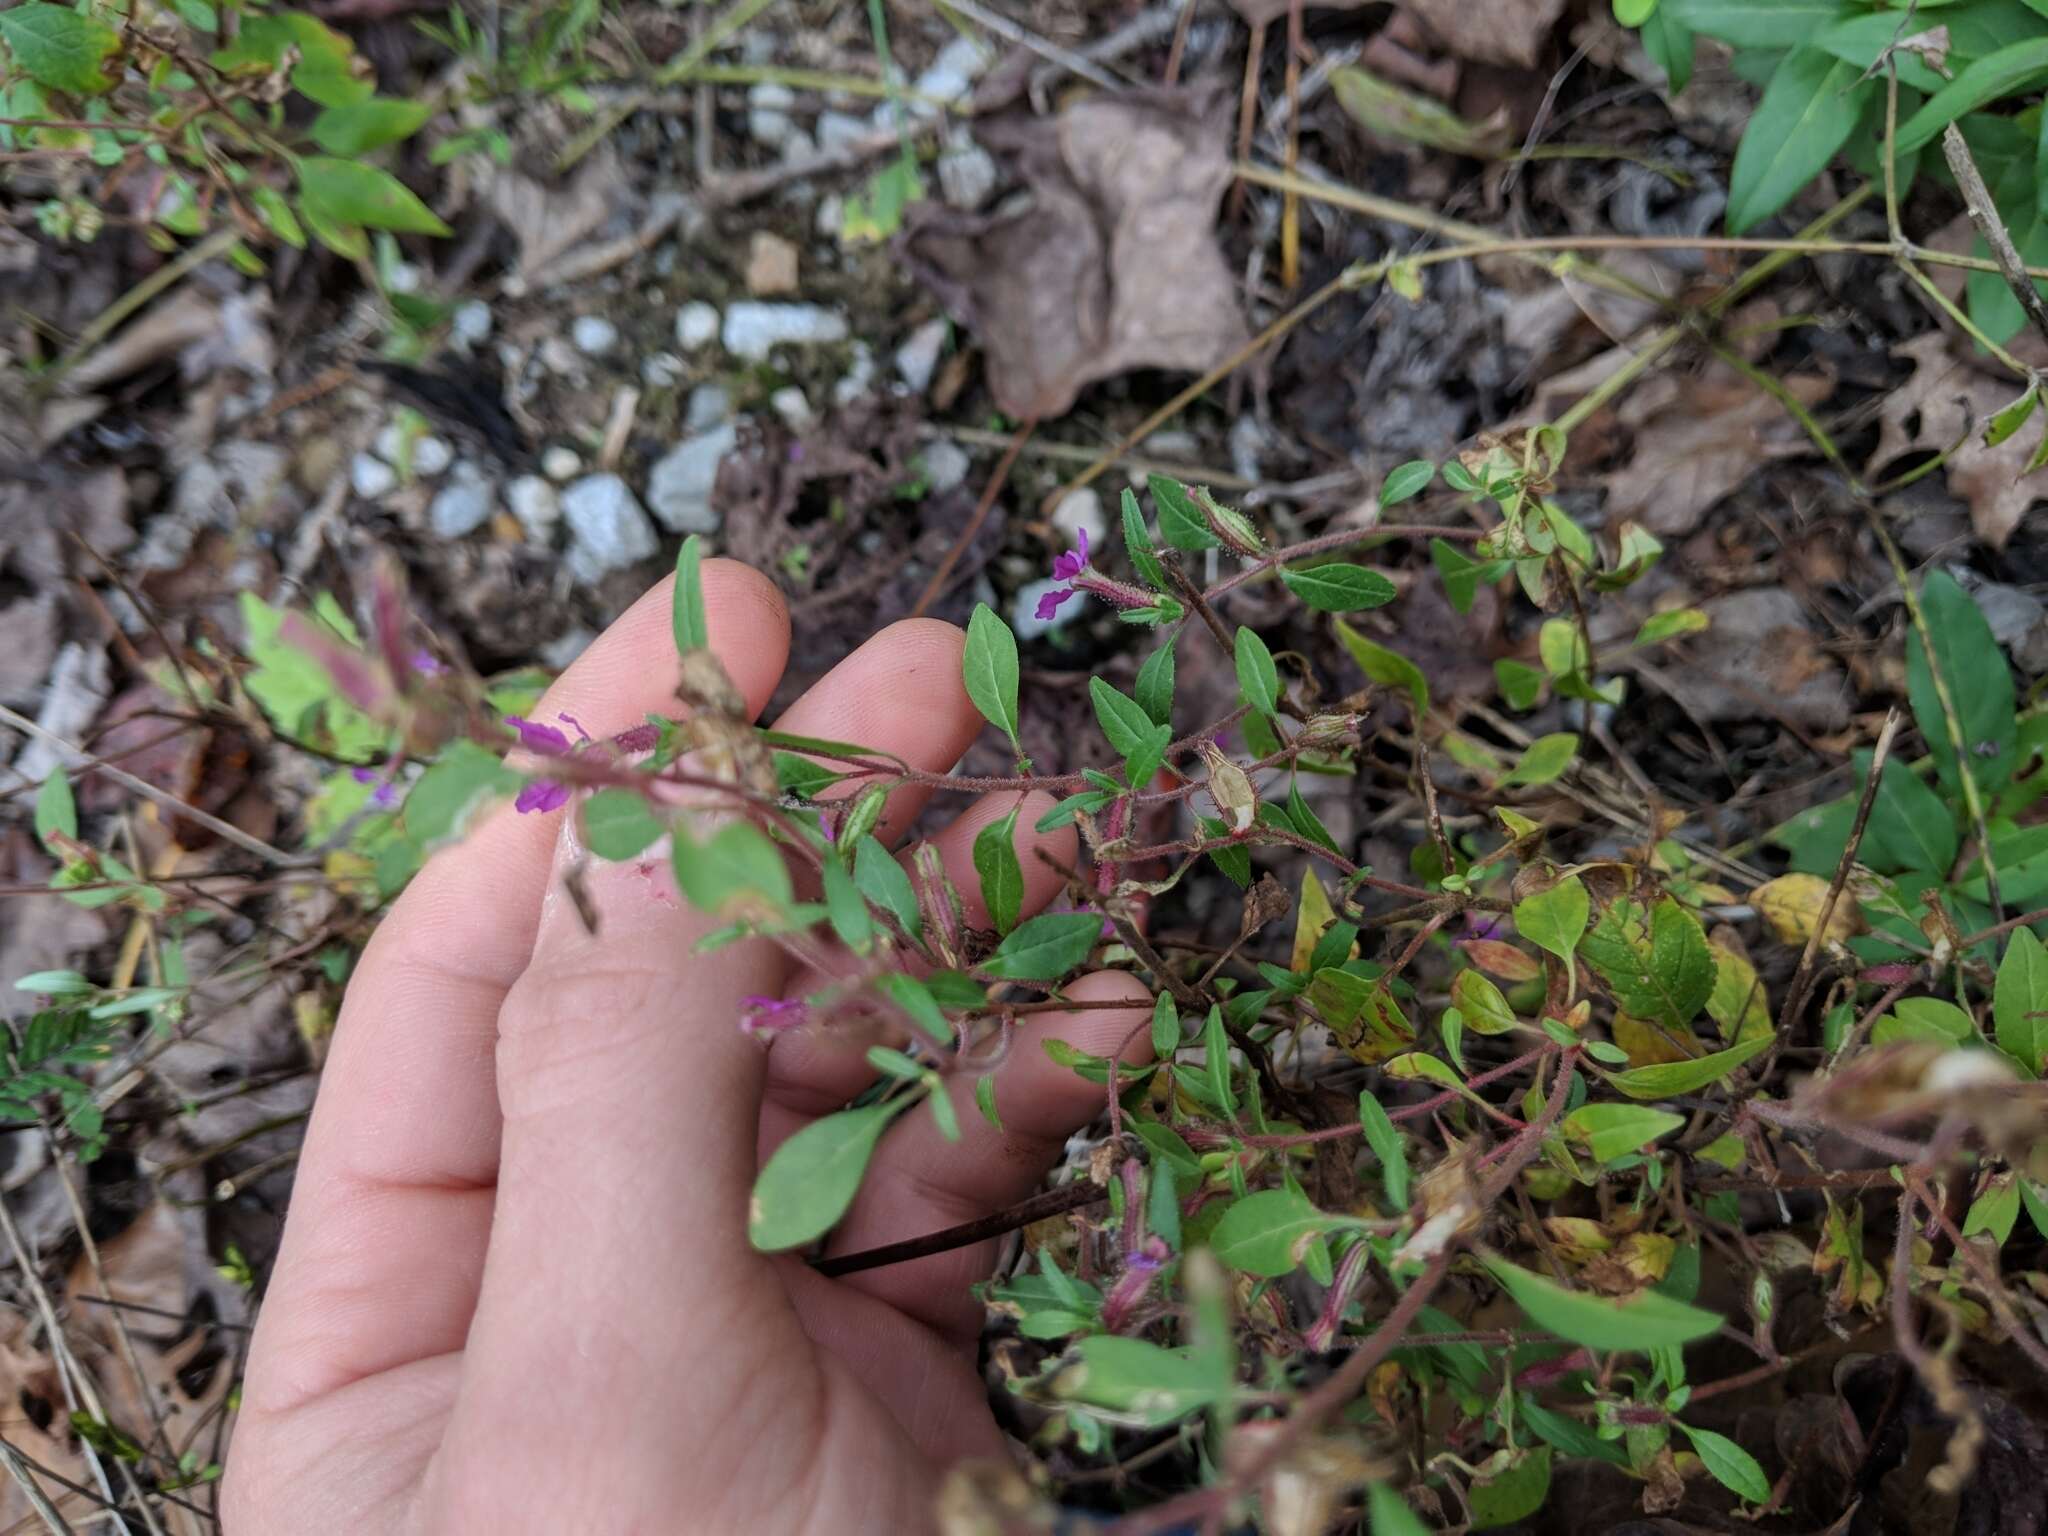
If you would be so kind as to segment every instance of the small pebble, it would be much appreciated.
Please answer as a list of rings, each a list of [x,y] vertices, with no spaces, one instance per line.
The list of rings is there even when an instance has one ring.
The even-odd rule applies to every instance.
[[[932,65],[917,77],[909,107],[913,114],[926,117],[936,116],[942,103],[952,103],[967,95],[990,62],[991,56],[976,40],[961,35],[943,47]]]
[[[817,305],[741,302],[730,305],[723,318],[723,342],[727,351],[745,360],[764,361],[777,345],[817,345],[844,341],[849,333],[845,316]]]
[[[853,358],[847,373],[834,383],[833,396],[836,405],[845,406],[869,392],[874,382],[876,372],[875,361],[871,350],[865,342],[856,340],[853,344]]]
[[[580,455],[572,449],[560,444],[548,447],[542,454],[540,462],[543,474],[556,483],[564,483],[575,477],[581,470],[583,465]]]
[[[922,395],[927,391],[937,368],[948,336],[948,322],[942,318],[935,318],[917,327],[895,353],[895,365],[898,375],[914,394]]]
[[[746,280],[749,292],[762,297],[796,293],[799,287],[799,252],[794,244],[767,231],[756,231],[750,241]]]
[[[844,228],[845,205],[842,197],[836,193],[826,195],[818,203],[813,222],[814,231],[821,238],[838,241]]]
[[[647,501],[656,518],[672,533],[714,533],[722,518],[711,502],[720,464],[737,444],[737,428],[729,422],[679,442],[653,466],[647,486]]]
[[[971,460],[966,451],[950,439],[941,439],[927,445],[919,458],[931,494],[940,494],[955,488],[964,482],[971,468]]]
[[[530,541],[545,543],[561,515],[560,494],[549,481],[539,475],[523,475],[514,479],[506,488],[504,500]]]
[[[578,316],[572,324],[571,337],[576,349],[586,355],[595,357],[607,355],[616,348],[619,338],[617,328],[609,321],[599,316]]]
[[[817,418],[806,395],[800,387],[792,385],[775,390],[770,398],[770,404],[777,414],[792,430],[800,432],[815,424]]]
[[[558,335],[549,335],[543,339],[538,350],[538,358],[541,365],[546,371],[563,376],[579,376],[583,370],[577,350],[567,339]]]
[[[706,382],[693,389],[687,403],[684,427],[685,432],[693,435],[706,431],[730,418],[732,414],[732,401],[727,389],[715,382]]]
[[[752,85],[747,92],[747,115],[748,133],[755,141],[770,148],[781,148],[797,131],[790,113],[797,103],[794,91],[778,82],[764,81]]]
[[[835,110],[826,110],[820,114],[816,124],[816,138],[820,150],[831,153],[849,149],[866,139],[873,130],[868,120]]]
[[[458,337],[471,345],[478,345],[489,339],[493,326],[493,316],[490,307],[481,301],[473,300],[460,305],[451,316],[452,331]]]
[[[411,469],[415,475],[423,477],[437,476],[448,470],[454,459],[454,449],[447,439],[429,435],[415,439],[411,449]]]
[[[397,473],[380,458],[368,453],[358,453],[352,459],[350,465],[350,479],[352,488],[357,496],[365,500],[376,500],[388,494],[396,488],[398,481]]]
[[[937,169],[942,199],[950,206],[965,211],[974,211],[986,204],[995,191],[1000,175],[996,162],[986,150],[969,140],[946,150],[938,158]]]
[[[1077,545],[1081,535],[1085,533],[1090,550],[1101,551],[1106,535],[1106,525],[1100,495],[1091,487],[1083,487],[1066,494],[1054,509],[1050,520],[1069,546]]]
[[[682,359],[670,352],[656,352],[644,359],[641,365],[641,377],[648,388],[658,390],[675,388],[684,377],[685,367]]]
[[[453,539],[467,535],[489,519],[496,504],[496,485],[476,465],[465,462],[456,466],[446,485],[436,493],[429,505],[428,518],[431,530],[440,538]]]
[[[607,573],[652,557],[659,547],[652,522],[625,482],[616,474],[597,474],[575,481],[561,496],[561,509],[572,535],[568,566],[578,581],[595,581]]]
[[[676,341],[685,351],[694,352],[716,340],[720,331],[721,317],[717,307],[701,301],[693,301],[682,306],[677,313],[675,324]]]

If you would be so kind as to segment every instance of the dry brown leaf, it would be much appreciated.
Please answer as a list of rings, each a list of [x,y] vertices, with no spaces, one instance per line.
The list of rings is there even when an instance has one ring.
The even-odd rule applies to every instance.
[[[1880,480],[1906,454],[1944,451],[1966,435],[1974,439],[1948,463],[1945,473],[1950,490],[1968,504],[1974,533],[1993,549],[2002,549],[2030,507],[2048,494],[2048,477],[2023,475],[2043,429],[2031,421],[1999,447],[1986,449],[1981,440],[1982,428],[2019,393],[2015,384],[1988,379],[1961,364],[1947,335],[1930,331],[1894,348],[1893,355],[1913,362],[1915,372],[1885,400],[1880,413],[1880,439],[1866,466],[1866,477]]]
[[[1659,402],[1638,423],[1633,461],[1607,477],[1609,521],[1636,520],[1662,538],[1687,535],[1709,508],[1738,486],[1761,461],[1811,451],[1810,440],[1777,400],[1726,366],[1717,363],[1696,377],[1670,380],[1668,399]],[[1812,374],[1794,374],[1781,381],[1794,397],[1808,407],[1827,397],[1833,382]],[[1657,397],[1645,394],[1636,405]]]
[[[1232,7],[1248,22],[1257,25],[1284,18],[1288,13],[1291,0],[1231,0]],[[1303,0],[1302,10],[1306,11],[1325,10],[1349,10],[1361,8],[1372,0]]]
[[[1030,208],[983,217],[922,203],[912,210],[904,248],[913,267],[976,335],[989,358],[989,384],[1000,408],[1012,417],[1045,420],[1064,414],[1085,384],[1142,367],[1199,372],[1226,360],[1248,340],[1234,285],[1212,233],[1218,202],[1229,180],[1227,87],[1207,86],[1076,100],[1052,120],[1005,116],[980,130],[991,150],[1013,156],[1035,196]]]
[[[607,145],[587,158],[564,184],[547,185],[514,170],[498,170],[488,190],[489,207],[516,239],[521,251],[515,278],[528,283],[552,262],[577,247],[605,225],[627,194],[614,156]]]
[[[1538,64],[1550,34],[1565,8],[1565,0],[1403,0],[1404,6],[1422,21],[1450,53],[1480,62],[1532,68]]]

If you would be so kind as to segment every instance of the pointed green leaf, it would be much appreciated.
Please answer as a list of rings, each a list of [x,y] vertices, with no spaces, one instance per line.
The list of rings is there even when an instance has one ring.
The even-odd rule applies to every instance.
[[[1860,70],[1818,48],[1800,45],[1779,64],[1743,136],[1731,171],[1727,215],[1730,234],[1740,235],[1782,207],[1813,179],[1846,143],[1873,97],[1869,85],[1856,90]]]
[[[1154,726],[1153,718],[1134,700],[1098,676],[1090,678],[1090,693],[1097,719],[1106,740],[1121,755],[1127,756],[1149,738]]]
[[[895,1115],[916,1099],[909,1095],[891,1102],[827,1115],[798,1131],[776,1149],[756,1179],[750,1203],[748,1229],[751,1245],[761,1252],[776,1252],[804,1246],[823,1235],[840,1220],[856,1195],[876,1143]]]
[[[1257,709],[1267,714],[1276,713],[1279,704],[1280,688],[1277,667],[1263,639],[1248,626],[1240,626],[1235,634],[1235,659],[1236,673],[1243,697]]]
[[[1948,690],[1955,705],[1972,775],[1980,790],[1988,793],[2002,786],[2018,768],[2015,692],[2010,669],[1979,607],[1946,571],[1936,570],[1924,579],[1921,592],[1922,609]],[[1918,631],[1910,628],[1907,637],[1908,692],[1916,722],[1936,764],[1940,781],[1954,797],[1960,793],[1955,754]]]
[[[1775,1042],[1775,1034],[1764,1034],[1713,1054],[1681,1061],[1653,1064],[1607,1075],[1608,1083],[1630,1098],[1652,1101],[1694,1092],[1726,1075],[1767,1049]]]
[[[434,108],[426,101],[374,97],[365,101],[322,109],[307,130],[319,147],[335,156],[359,155],[408,138],[427,122]]]
[[[1166,725],[1170,723],[1175,687],[1175,660],[1173,643],[1170,638],[1154,650],[1139,669],[1134,686],[1136,700],[1145,713],[1155,724]]]
[[[683,654],[708,647],[708,621],[701,581],[702,539],[694,533],[684,540],[678,553],[672,597],[672,625],[677,652]]]
[[[303,210],[333,224],[439,236],[451,235],[449,227],[414,194],[389,173],[360,162],[331,157],[309,157],[297,165]]]
[[[1334,620],[1334,626],[1341,642],[1369,679],[1408,692],[1418,715],[1427,714],[1429,706],[1429,689],[1426,679],[1414,663],[1398,653],[1369,640],[1342,620]]]
[[[1187,488],[1179,482],[1163,475],[1148,475],[1148,484],[1158,511],[1161,534],[1171,547],[1187,551],[1200,551],[1218,547],[1220,542],[1209,526]]]
[[[1502,788],[1521,785],[1536,786],[1553,782],[1567,770],[1577,755],[1580,738],[1576,733],[1554,733],[1537,738],[1523,754],[1510,773],[1501,780]]]
[[[983,970],[1000,979],[1049,981],[1058,979],[1085,962],[1101,937],[1102,918],[1094,912],[1042,913],[1019,926],[984,963]]]
[[[1120,515],[1128,555],[1138,576],[1155,590],[1164,590],[1169,584],[1165,571],[1158,558],[1142,516],[1135,493],[1128,486],[1121,492]]]
[[[1686,1123],[1683,1115],[1630,1104],[1599,1103],[1584,1105],[1562,1119],[1561,1128],[1567,1139],[1585,1147],[1595,1161],[1602,1164],[1640,1150],[1658,1138],[1681,1128]]]
[[[1229,1207],[1210,1234],[1209,1245],[1218,1259],[1230,1268],[1265,1277],[1284,1276],[1300,1266],[1303,1251],[1309,1240],[1335,1224],[1297,1189],[1277,1188],[1257,1191],[1241,1198]]]
[[[893,856],[872,835],[859,839],[855,846],[854,877],[856,885],[866,899],[894,918],[902,929],[914,939],[921,933],[922,919],[914,888],[907,873]]]
[[[2037,1079],[2048,1072],[2048,952],[2029,929],[2022,927],[2013,931],[1996,977],[1993,998],[1994,1040],[2000,1049],[2023,1064]]]
[[[1712,1477],[1751,1504],[1768,1504],[1771,1497],[1771,1484],[1757,1460],[1732,1439],[1717,1433],[1674,1421],[1689,1439],[1695,1452]]]
[[[1896,146],[1899,154],[1906,154],[1933,140],[1948,124],[1994,101],[2032,89],[2048,76],[2048,37],[2035,37],[2012,44],[1973,61],[1962,69],[1897,129]]]
[[[76,841],[79,829],[74,796],[63,767],[51,768],[38,793],[34,810],[34,827],[38,840],[53,853],[57,851],[52,844],[52,837],[59,835]]]
[[[19,68],[42,86],[76,95],[99,95],[111,89],[116,82],[103,67],[121,48],[119,32],[94,16],[81,14],[64,6],[31,0],[0,13],[0,33]]]
[[[827,856],[822,863],[822,882],[829,922],[838,938],[856,953],[866,953],[872,943],[874,927],[870,912],[852,876],[837,857]]]
[[[969,623],[963,662],[963,680],[969,697],[986,720],[1004,732],[1013,744],[1017,743],[1019,721],[1018,708],[1019,669],[1017,643],[1011,629],[985,604],[977,604]]]
[[[667,831],[667,825],[655,815],[643,796],[622,786],[597,790],[582,806],[585,843],[600,858],[615,862],[634,859]]]
[[[673,864],[681,893],[697,909],[720,916],[741,905],[785,910],[794,898],[789,873],[780,851],[760,828],[745,822],[732,822],[720,827],[699,844],[680,834],[673,839]]]
[[[1016,926],[1021,910],[1024,882],[1023,869],[1014,843],[1019,813],[1013,808],[1005,817],[982,828],[973,844],[972,857],[979,881],[984,908],[998,934],[1007,934]]]
[[[1282,567],[1280,573],[1283,583],[1312,609],[1325,612],[1350,612],[1377,608],[1394,600],[1399,593],[1392,581],[1378,571],[1346,563],[1332,563],[1305,569]]]
[[[1381,507],[1386,508],[1414,498],[1430,485],[1436,475],[1436,466],[1428,460],[1412,460],[1398,465],[1388,473],[1383,483],[1378,500]]]
[[[1621,1299],[1570,1290],[1556,1282],[1493,1255],[1484,1255],[1481,1262],[1534,1324],[1560,1337],[1594,1350],[1634,1353],[1657,1347],[1679,1345],[1715,1332],[1721,1325],[1721,1317],[1649,1290]]]
[[[1409,1202],[1410,1169],[1402,1137],[1382,1104],[1370,1091],[1361,1091],[1359,1102],[1359,1116],[1365,1140],[1380,1164],[1382,1180],[1389,1205],[1395,1212],[1406,1212]]]
[[[1513,914],[1517,931],[1531,942],[1570,965],[1573,953],[1585,932],[1590,910],[1590,899],[1576,874],[1565,877],[1547,889],[1516,904]]]
[[[1670,896],[1663,896],[1648,911],[1634,898],[1613,901],[1579,943],[1578,951],[1607,984],[1623,1011],[1640,1019],[1652,1020],[1682,1035],[1712,995],[1716,974],[1715,961],[1700,921]]]

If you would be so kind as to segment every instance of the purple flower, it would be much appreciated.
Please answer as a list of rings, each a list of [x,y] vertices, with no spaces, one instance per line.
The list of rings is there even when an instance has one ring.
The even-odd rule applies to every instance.
[[[1055,617],[1060,606],[1070,599],[1078,595],[1076,588],[1070,586],[1053,589],[1041,595],[1037,602],[1035,609],[1035,617],[1043,622]]]
[[[570,751],[570,744],[565,734],[556,728],[538,724],[522,717],[507,715],[503,722],[518,734],[520,745],[527,750],[541,755],[566,756]]]
[[[752,994],[740,999],[744,1010],[739,1026],[742,1033],[779,1032],[795,1027],[803,1021],[804,1003],[797,999],[781,999]]]
[[[1055,580],[1070,581],[1079,575],[1087,563],[1089,550],[1087,533],[1084,527],[1076,532],[1077,546],[1074,550],[1063,552],[1055,558],[1052,568],[1052,575]]]
[[[537,779],[526,784],[515,799],[515,810],[521,814],[538,812],[543,813],[555,811],[567,803],[570,793],[568,785],[555,780]]]
[[[370,803],[380,809],[389,809],[397,802],[397,787],[394,781],[381,777],[376,770],[360,766],[352,769],[351,773],[356,782],[376,786],[370,797]]]
[[[559,713],[558,718],[575,730],[582,743],[588,744],[592,742],[592,737],[576,718],[564,713]]]
[[[1469,911],[1464,916],[1464,923],[1469,936],[1476,939],[1489,940],[1499,939],[1506,930],[1506,923],[1501,914]]]
[[[432,677],[446,674],[450,670],[447,664],[438,659],[425,649],[419,649],[414,652],[409,659],[411,667],[421,675]]]
[[[651,722],[631,727],[619,733],[612,738],[613,743],[620,751],[628,753],[651,752],[658,746],[660,739],[660,729]]]

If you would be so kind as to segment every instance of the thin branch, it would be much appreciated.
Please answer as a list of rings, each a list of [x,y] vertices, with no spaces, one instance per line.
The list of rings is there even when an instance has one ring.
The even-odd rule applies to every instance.
[[[1105,1201],[1109,1197],[1105,1187],[1085,1180],[1047,1192],[993,1214],[919,1237],[814,1262],[814,1271],[830,1278],[923,1258],[979,1243],[1052,1217]]]
[[[1889,710],[1876,742],[1867,778],[1850,833],[1787,992],[1778,1020],[1778,1033],[1782,1039],[1801,1009],[1810,986],[1811,972],[1833,914],[1855,862],[1880,785],[1882,773],[1903,716],[1895,706]]]
[[[1942,144],[1944,157],[1964,197],[1967,214],[1993,253],[1998,272],[2015,295],[2038,334],[2048,340],[2048,308],[2015,247],[1966,142],[1953,121],[1944,130]]]

